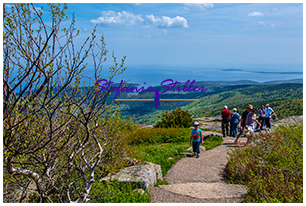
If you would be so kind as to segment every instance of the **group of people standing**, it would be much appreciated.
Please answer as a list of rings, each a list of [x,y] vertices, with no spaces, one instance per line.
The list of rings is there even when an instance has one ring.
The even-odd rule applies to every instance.
[[[225,129],[228,137],[228,128],[230,123],[230,132],[232,137],[236,137],[235,144],[240,136],[244,134],[245,131],[247,131],[247,137],[248,135],[247,143],[251,143],[252,139],[255,129],[254,122],[258,123],[256,129],[260,128],[262,130],[265,123],[267,129],[271,127],[270,121],[272,116],[274,112],[272,108],[267,103],[266,108],[263,104],[259,110],[259,117],[257,121],[256,115],[257,109],[253,108],[253,107],[250,103],[246,108],[246,110],[242,113],[241,118],[236,108],[234,108],[232,113],[228,110],[227,106],[224,106],[224,110],[221,112],[222,122],[222,129],[223,137],[225,137]],[[194,152],[193,157],[200,158],[200,144],[204,142],[202,129],[199,129],[199,122],[194,122],[194,128],[191,133],[190,140],[190,146],[191,144]],[[239,130],[239,134],[237,136],[237,129],[240,122]]]
[[[229,111],[227,106],[224,106],[224,108],[221,113],[222,121],[222,129],[223,137],[227,137],[225,135],[225,129],[228,137],[228,133],[229,123],[230,125],[230,136],[235,137],[236,137],[235,143],[236,143],[240,136],[244,134],[244,132],[246,132],[248,137],[247,143],[251,143],[252,141],[252,137],[255,131],[255,121],[257,124],[256,129],[260,128],[262,131],[265,124],[267,130],[271,128],[271,117],[274,113],[273,109],[268,105],[270,104],[266,104],[266,106],[262,105],[259,109],[259,117],[257,121],[257,119],[256,112],[257,114],[257,109],[252,106],[254,105],[248,104],[250,105],[246,106],[246,110],[242,113],[241,118],[236,108],[233,109],[233,114]],[[240,129],[238,134],[237,136],[238,131],[237,130],[238,128]],[[240,122],[240,124],[239,128],[238,126]]]

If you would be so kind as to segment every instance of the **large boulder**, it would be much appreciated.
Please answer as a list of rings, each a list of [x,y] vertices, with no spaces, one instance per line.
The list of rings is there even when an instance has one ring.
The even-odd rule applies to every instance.
[[[138,186],[144,189],[145,189],[156,184],[158,179],[163,181],[163,177],[160,165],[154,164],[150,162],[144,162],[147,164],[143,165],[137,165],[129,167],[127,167],[119,171],[118,173],[114,174],[110,174],[99,181],[104,181],[117,180],[120,182],[130,182],[135,184],[139,184]]]

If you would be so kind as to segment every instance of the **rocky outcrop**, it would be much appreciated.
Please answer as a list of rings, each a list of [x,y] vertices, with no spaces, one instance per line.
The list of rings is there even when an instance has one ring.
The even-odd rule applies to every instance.
[[[279,120],[275,122],[272,122],[272,126],[276,127],[280,125],[284,126],[287,125],[292,125],[299,122],[303,122],[303,116],[291,116],[291,117]]]
[[[204,117],[194,118],[194,120],[201,121],[209,122],[214,121],[221,121],[222,120],[221,115],[218,115],[214,117]]]
[[[110,174],[99,181],[104,181],[117,180],[120,182],[130,182],[136,184],[138,184],[138,187],[145,189],[156,184],[158,179],[163,180],[162,172],[161,169],[160,165],[155,164],[148,162],[147,161],[145,165],[134,165],[136,166],[127,167],[119,171],[118,173],[114,174]]]

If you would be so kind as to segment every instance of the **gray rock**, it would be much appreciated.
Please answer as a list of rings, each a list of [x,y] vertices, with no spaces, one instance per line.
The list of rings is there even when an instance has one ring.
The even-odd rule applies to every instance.
[[[210,119],[210,121],[222,121],[222,119],[221,115],[217,115],[219,116],[216,116]]]
[[[181,152],[180,155],[184,155],[188,157],[192,156],[193,154],[189,152]]]
[[[291,116],[291,117],[284,119],[282,119],[278,121],[272,122],[272,128],[275,128],[279,126],[280,125],[284,126],[288,125],[292,125],[296,123],[302,122],[303,120],[303,116]]]
[[[116,179],[120,182],[130,182],[135,184],[139,184],[138,186],[144,189],[145,189],[156,184],[158,179],[163,180],[163,178],[160,165],[155,164],[148,162],[147,161],[145,165],[137,165],[125,168],[119,171],[118,173],[114,174],[110,174],[99,181],[108,181]]]
[[[135,189],[131,192],[134,194],[135,193],[140,193],[142,195],[146,192],[142,189]]]

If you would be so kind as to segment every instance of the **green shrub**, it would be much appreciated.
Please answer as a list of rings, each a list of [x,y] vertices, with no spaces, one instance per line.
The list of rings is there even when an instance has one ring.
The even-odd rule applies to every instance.
[[[244,184],[248,187],[249,191],[245,198],[247,202],[303,202],[303,123],[283,127],[279,127],[271,134],[258,135],[255,139],[256,146],[233,150],[229,154],[228,163],[226,167],[226,171],[229,177],[229,181],[232,183]]]
[[[131,145],[146,144],[167,143],[171,143],[175,142],[177,143],[182,142],[186,142],[190,139],[191,129],[183,128],[154,128],[152,129],[137,129],[129,132],[128,135],[129,140]]]
[[[90,192],[90,202],[93,203],[149,203],[150,201],[150,194],[146,190],[144,194],[143,194],[133,191],[133,190],[138,188],[134,184],[127,182],[119,182],[115,180],[111,182],[95,182]]]
[[[154,127],[169,128],[188,128],[192,126],[192,120],[191,115],[187,110],[183,110],[179,108],[174,109],[176,110],[169,111],[171,110],[166,111],[162,111],[162,117],[158,116],[158,118],[161,118],[161,121],[158,121]]]

